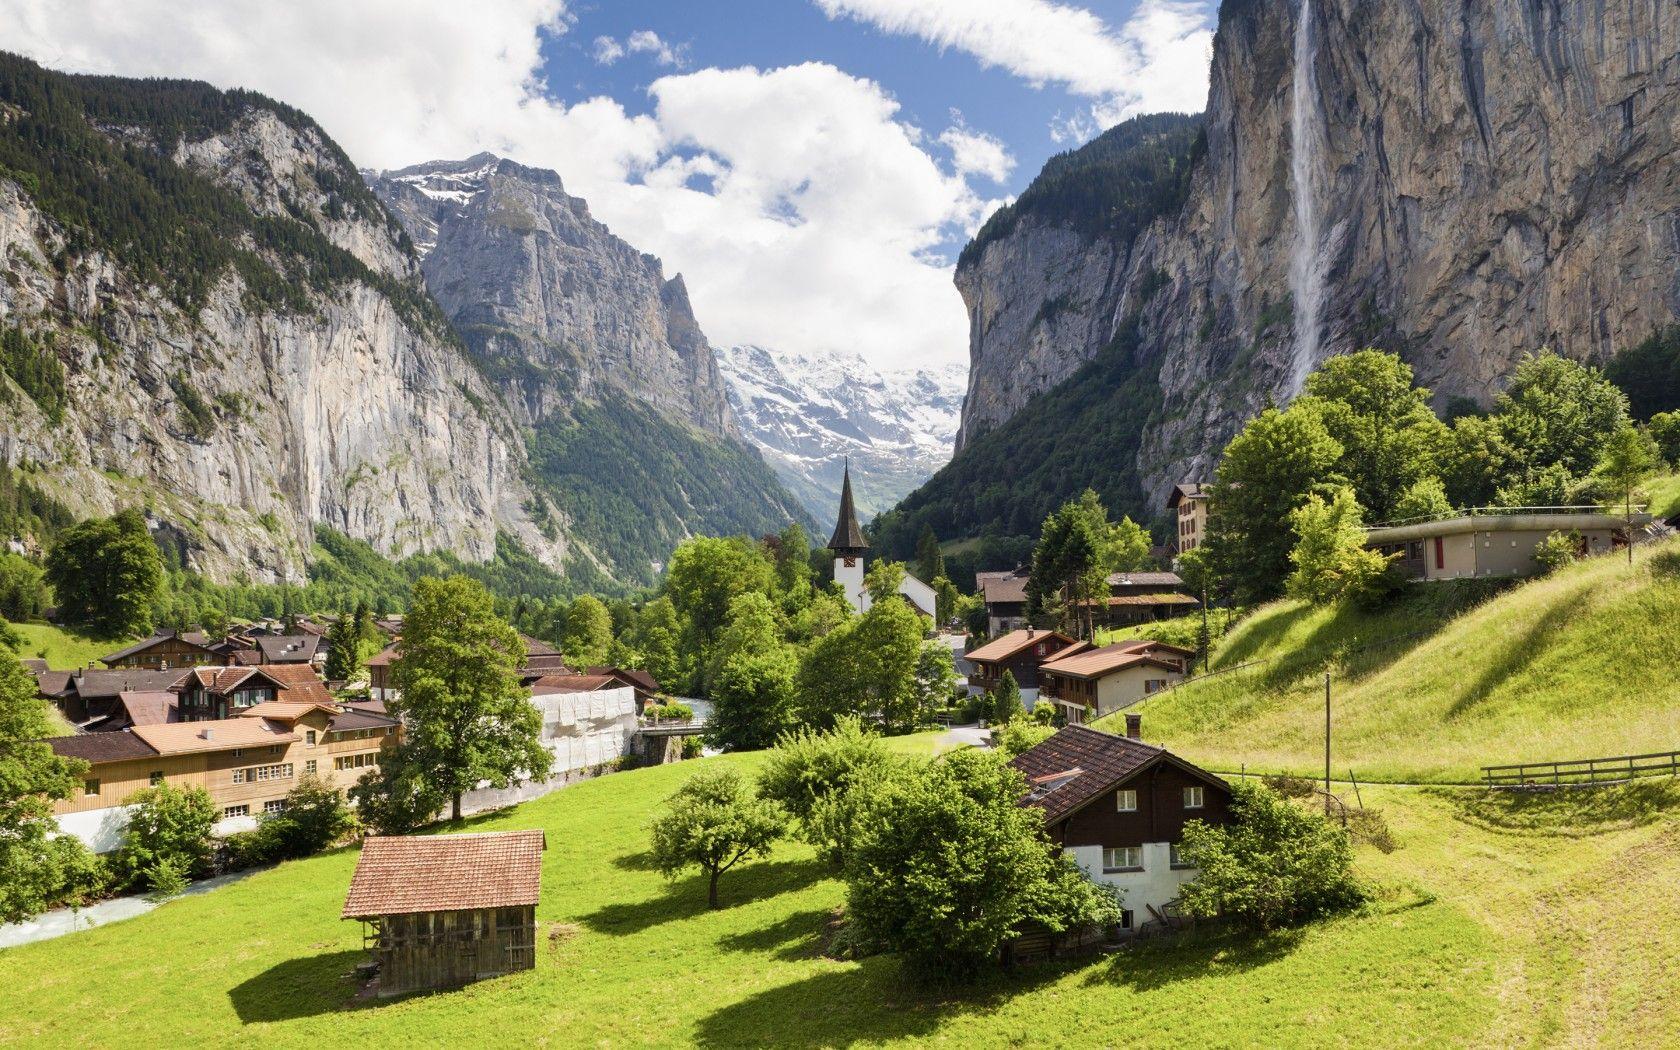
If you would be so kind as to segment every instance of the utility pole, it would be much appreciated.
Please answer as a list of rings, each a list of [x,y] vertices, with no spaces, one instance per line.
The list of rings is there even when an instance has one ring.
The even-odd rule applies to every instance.
[[[1331,674],[1327,670],[1324,675],[1325,697],[1325,788],[1326,795],[1325,804],[1325,814],[1328,819],[1331,814]]]

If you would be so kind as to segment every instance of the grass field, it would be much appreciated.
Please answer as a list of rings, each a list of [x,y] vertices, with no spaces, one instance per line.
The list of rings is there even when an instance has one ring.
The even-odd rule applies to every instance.
[[[116,651],[128,645],[129,641],[96,640],[53,625],[28,623],[10,623],[10,627],[24,638],[19,654],[23,658],[45,658],[52,669],[71,670],[97,664],[98,657]]]
[[[932,994],[906,985],[893,958],[835,962],[820,952],[844,888],[801,846],[786,842],[769,858],[725,875],[722,910],[707,911],[700,878],[667,882],[648,867],[644,826],[659,801],[694,770],[692,764],[627,772],[587,782],[469,825],[476,829],[543,827],[547,833],[538,969],[451,992],[370,1005],[353,1003],[348,973],[362,957],[359,927],[336,919],[356,856],[352,849],[285,865],[123,923],[0,953],[0,1043],[109,1046],[430,1044],[461,1039],[488,1046],[669,1045],[862,1046],[908,1039],[970,1045],[1239,1045],[1360,1046],[1668,1042],[1680,1037],[1680,1001],[1667,967],[1680,948],[1680,811],[1667,784],[1595,795],[1588,815],[1571,798],[1493,806],[1479,794],[1372,788],[1402,847],[1390,855],[1362,849],[1358,867],[1382,892],[1367,912],[1262,939],[1208,933],[995,977],[961,994]],[[704,759],[753,769],[759,755]]]
[[[1250,665],[1177,688],[1141,705],[1145,735],[1214,768],[1321,773],[1323,766],[1323,671],[1331,671],[1334,721],[1333,764],[1339,776],[1351,768],[1362,778],[1428,781],[1476,780],[1480,765],[1660,752],[1680,747],[1680,575],[1652,568],[1680,563],[1680,543],[1641,552],[1633,568],[1619,557],[1595,558],[1472,604],[1477,597],[1451,584],[1418,585],[1398,609],[1377,615],[1283,602],[1262,608],[1235,627],[1215,652],[1214,670]]]

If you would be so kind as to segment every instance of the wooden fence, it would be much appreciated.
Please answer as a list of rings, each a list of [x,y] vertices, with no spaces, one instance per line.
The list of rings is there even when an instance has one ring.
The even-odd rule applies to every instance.
[[[1680,776],[1680,750],[1661,753],[1555,762],[1542,762],[1482,767],[1484,781],[1487,787],[1513,789],[1606,786],[1643,778],[1661,776]]]

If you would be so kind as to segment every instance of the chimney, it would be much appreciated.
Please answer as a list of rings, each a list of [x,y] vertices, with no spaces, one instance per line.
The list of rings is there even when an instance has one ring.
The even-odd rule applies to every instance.
[[[1034,637],[1034,626],[1029,623],[1026,628],[1027,633],[1027,637],[1030,639]]]
[[[201,733],[201,738],[208,741],[213,739],[213,729],[209,728],[205,728]],[[1129,719],[1133,716],[1128,716]]]
[[[1141,714],[1129,713],[1125,715],[1126,733],[1127,738],[1134,740],[1141,740]]]

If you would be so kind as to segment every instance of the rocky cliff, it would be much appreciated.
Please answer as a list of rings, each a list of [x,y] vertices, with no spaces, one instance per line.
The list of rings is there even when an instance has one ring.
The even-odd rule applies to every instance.
[[[477,561],[492,556],[499,529],[555,565],[568,553],[563,532],[538,530],[529,512],[546,504],[523,480],[524,453],[518,434],[420,286],[418,263],[397,226],[365,191],[340,150],[307,117],[252,95],[219,93],[200,84],[64,76],[0,55],[0,328],[19,331],[63,390],[25,388],[12,371],[0,378],[0,461],[31,471],[38,483],[79,513],[144,504],[158,535],[173,542],[188,565],[220,579],[302,580],[315,523],[330,525],[393,555],[443,549]]]
[[[626,394],[712,434],[736,435],[724,384],[711,348],[694,317],[681,276],[665,279],[659,259],[632,248],[590,215],[586,201],[566,193],[559,175],[483,154],[458,162],[435,162],[366,176],[373,191],[398,215],[420,252],[427,286],[529,425],[565,413],[573,402]]]
[[[1157,395],[1135,445],[1110,450],[1139,476],[1135,509],[1149,510],[1171,482],[1208,473],[1224,441],[1265,402],[1293,396],[1305,371],[1329,354],[1371,344],[1400,352],[1439,398],[1489,399],[1523,354],[1544,347],[1600,363],[1680,316],[1680,8],[1672,4],[1440,0],[1226,0],[1216,38],[1204,138],[1182,199],[1137,228],[1091,235],[1072,222],[1022,223],[966,255],[957,279],[974,319],[973,372],[962,428],[966,443],[1116,344]]]

